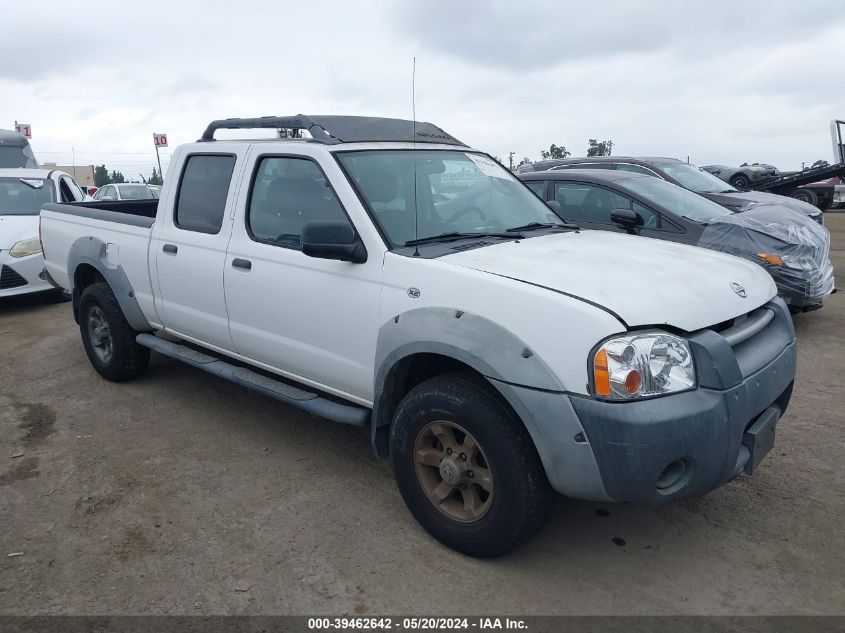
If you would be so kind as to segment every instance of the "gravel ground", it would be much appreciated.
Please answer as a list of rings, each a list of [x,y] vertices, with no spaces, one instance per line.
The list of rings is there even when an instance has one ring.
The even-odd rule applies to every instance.
[[[845,476],[843,472],[845,408],[845,292],[829,298],[823,310],[796,317],[800,364],[792,403],[778,430],[777,446],[753,477],[743,477],[705,497],[659,505],[599,504],[561,499],[550,524],[531,542],[501,559],[480,562],[447,550],[427,536],[406,511],[386,465],[372,456],[366,431],[322,421],[171,360],[155,356],[145,377],[122,386],[102,380],[88,364],[68,305],[37,298],[0,303],[0,614],[199,614],[430,613],[453,614],[845,614]],[[832,259],[841,279],[845,279],[845,213],[826,216],[833,235]]]

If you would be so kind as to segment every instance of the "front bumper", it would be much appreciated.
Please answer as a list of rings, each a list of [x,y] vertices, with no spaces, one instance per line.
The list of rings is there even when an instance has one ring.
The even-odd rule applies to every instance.
[[[745,469],[752,470],[751,458],[759,459],[763,447],[755,446],[755,422],[767,423],[770,431],[790,401],[796,365],[796,347],[791,318],[783,302],[776,299],[769,306],[776,314],[766,328],[749,339],[731,347],[724,337],[708,329],[689,337],[698,372],[699,385],[694,391],[634,402],[604,402],[588,398],[571,397],[572,403],[593,449],[605,489],[612,499],[630,501],[657,501],[679,496],[706,493],[733,479]]]
[[[44,267],[44,259],[41,253],[19,258],[12,257],[8,250],[0,251],[0,298],[45,291],[53,288],[46,280],[42,274]]]
[[[832,263],[825,252],[822,257],[816,261],[816,268],[809,270],[792,268],[785,266],[775,266],[765,263],[761,263],[759,259],[751,261],[759,262],[771,276],[776,285],[778,293],[788,305],[801,308],[811,306],[821,306],[825,297],[833,293],[835,286],[834,273]]]
[[[735,478],[741,471],[751,472],[770,447],[777,420],[785,412],[791,396],[796,364],[795,334],[787,306],[778,297],[766,306],[774,312],[771,322],[753,336],[731,346],[725,336],[709,329],[700,331],[688,337],[697,368],[698,386],[692,391],[644,400],[625,402],[606,402],[587,397],[535,391],[496,384],[526,422],[553,487],[562,494],[582,499],[644,502],[662,501],[681,496],[706,493]]]

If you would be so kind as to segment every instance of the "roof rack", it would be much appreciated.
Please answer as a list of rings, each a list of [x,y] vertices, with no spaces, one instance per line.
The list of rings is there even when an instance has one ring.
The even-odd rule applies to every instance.
[[[199,141],[204,142],[214,142],[214,132],[219,129],[257,129],[262,128],[300,130],[307,130],[312,137],[309,141],[328,145],[361,142],[410,142],[433,143],[466,146],[465,144],[431,123],[400,119],[356,116],[311,116],[300,114],[293,116],[269,116],[253,118],[232,118],[213,121],[209,124]]]

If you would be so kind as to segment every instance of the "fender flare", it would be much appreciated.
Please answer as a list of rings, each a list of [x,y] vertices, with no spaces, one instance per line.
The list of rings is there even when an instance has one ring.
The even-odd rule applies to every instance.
[[[487,378],[501,392],[500,384],[508,384],[551,392],[564,392],[565,388],[547,364],[516,335],[494,322],[482,316],[450,308],[431,307],[412,310],[396,316],[380,327],[376,349],[373,411],[371,434],[374,447],[379,454],[385,452],[377,440],[378,429],[392,423],[391,403],[393,399],[392,384],[401,361],[413,355],[422,353],[442,355],[460,361]]]
[[[139,306],[130,282],[123,268],[118,264],[112,264],[108,259],[107,244],[98,238],[90,236],[76,239],[69,249],[67,264],[67,270],[71,273],[70,278],[73,285],[73,292],[74,312],[76,312],[81,292],[76,286],[76,272],[79,266],[85,264],[94,268],[105,280],[114,294],[129,325],[135,330],[141,332],[151,332],[155,329],[150,325]]]

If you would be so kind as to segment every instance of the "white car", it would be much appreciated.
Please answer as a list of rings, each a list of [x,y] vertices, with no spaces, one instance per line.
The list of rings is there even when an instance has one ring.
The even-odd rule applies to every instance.
[[[94,369],[113,382],[135,378],[147,369],[151,350],[327,419],[366,428],[377,455],[391,459],[396,483],[411,513],[433,536],[455,549],[476,556],[497,556],[531,537],[552,513],[555,490],[570,497],[606,501],[656,502],[707,492],[755,469],[773,445],[775,428],[790,399],[797,360],[793,324],[769,274],[754,262],[700,248],[623,234],[582,230],[564,221],[498,162],[428,123],[363,117],[303,116],[214,121],[199,142],[177,148],[160,199],[112,209],[46,204],[41,216],[48,274],[72,295],[83,346]],[[215,140],[217,128],[260,128],[309,130],[313,139]],[[319,453],[310,456],[315,477],[323,476]]]
[[[81,202],[86,200],[86,196],[72,178],[66,173],[54,170],[30,169],[0,169],[0,298],[22,294],[54,290],[42,274],[44,263],[39,235],[39,214],[42,204],[52,202]]]
[[[158,198],[157,193],[152,187],[142,183],[114,183],[105,185],[97,190],[94,196],[94,200],[99,201],[104,201],[149,200]]]

